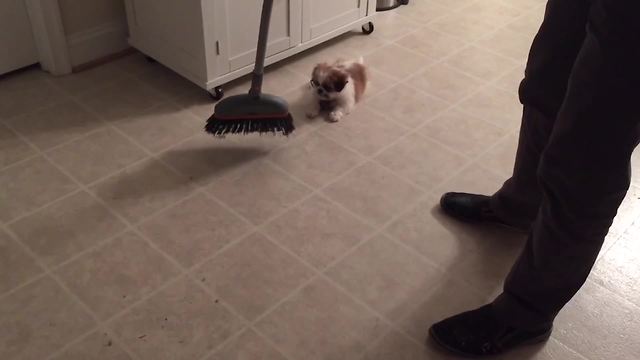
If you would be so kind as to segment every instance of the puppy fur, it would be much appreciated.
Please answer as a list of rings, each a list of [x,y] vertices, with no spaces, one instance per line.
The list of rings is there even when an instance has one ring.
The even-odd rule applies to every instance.
[[[362,57],[356,61],[347,61],[339,60],[332,64],[326,63],[321,63],[315,66],[312,73],[310,85],[310,89],[313,100],[307,115],[310,118],[318,117],[322,112],[328,112],[328,121],[337,122],[352,111],[355,106],[362,98],[367,87],[368,79],[367,70]]]

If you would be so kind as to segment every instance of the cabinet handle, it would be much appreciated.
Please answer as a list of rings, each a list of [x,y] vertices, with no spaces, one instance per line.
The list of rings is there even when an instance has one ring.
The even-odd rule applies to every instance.
[[[361,6],[361,0],[358,0],[357,7],[360,8]]]
[[[216,55],[220,55],[220,42],[218,41],[216,41]]]

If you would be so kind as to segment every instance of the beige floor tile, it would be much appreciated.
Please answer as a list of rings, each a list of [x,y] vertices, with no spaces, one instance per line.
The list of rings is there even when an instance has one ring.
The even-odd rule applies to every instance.
[[[394,11],[390,11],[388,12],[382,12],[377,14],[377,17],[374,22],[376,31],[368,36],[371,37],[376,38],[382,41],[393,41],[407,34],[418,30],[422,24],[412,19],[410,19],[406,16],[403,16]]]
[[[499,0],[486,0],[482,1],[477,1],[463,8],[458,11],[463,14],[472,14],[485,21],[489,22],[498,26],[502,26],[512,22],[519,16],[522,14],[522,11],[506,2]]]
[[[631,159],[632,173],[632,181],[636,186],[640,186],[640,148],[636,148],[636,149],[633,154]]]
[[[43,271],[33,258],[26,253],[8,234],[0,229],[0,295],[21,285],[43,272]]]
[[[431,140],[418,135],[410,135],[410,136],[391,146],[375,158],[375,160],[405,178],[422,187],[425,191],[430,191],[444,181],[454,172],[462,168],[469,161],[465,157],[448,149],[441,145]]]
[[[508,25],[507,28],[513,30],[531,38],[537,33],[543,21],[544,14],[544,10],[540,11],[533,11],[526,14],[516,21],[513,22]]]
[[[396,43],[410,49],[414,50],[435,61],[439,61],[461,49],[467,44],[464,41],[458,38],[432,29],[428,27],[423,27],[418,31],[410,34],[396,41]]]
[[[532,41],[531,37],[509,29],[503,29],[480,40],[477,45],[514,60],[520,63],[525,63],[527,60]]]
[[[69,178],[42,157],[36,157],[0,171],[0,205],[0,221],[8,222],[22,216],[72,192],[77,189],[77,185]]]
[[[412,310],[403,318],[398,320],[398,326],[417,342],[423,343],[427,337],[429,327],[433,324],[446,318],[462,312],[471,310],[486,304],[487,300],[484,296],[477,292],[469,285],[459,280],[447,276],[443,276],[440,281],[431,288],[426,290],[421,296],[415,299],[416,303],[412,305]]]
[[[371,98],[367,99],[367,104],[383,114],[410,128],[415,128],[419,126],[445,110],[449,105],[448,103],[403,84],[398,84]]]
[[[224,247],[241,236],[248,233],[250,229],[250,225],[233,214],[211,199],[201,194],[196,194],[164,211],[141,224],[140,228],[143,233],[163,251],[172,257],[183,266],[189,268],[211,256]]]
[[[517,62],[509,58],[491,52],[476,46],[472,46],[464,49],[450,57],[445,63],[466,73],[487,81],[491,81],[497,79],[511,69],[517,67]]]
[[[0,123],[0,169],[17,162],[25,159],[36,154],[35,150],[29,145],[21,139],[18,135],[8,128]]]
[[[506,179],[512,175],[515,161],[519,137],[517,133],[514,133],[499,141],[499,143],[490,149],[478,160],[478,164],[491,170],[500,175],[504,176]]]
[[[394,11],[399,15],[404,16],[414,21],[422,24],[426,24],[449,13],[452,10],[445,6],[431,1],[418,0],[418,1],[409,2],[408,6],[403,6]]]
[[[138,236],[132,233],[127,233],[71,262],[58,269],[56,273],[71,291],[93,311],[99,318],[106,320],[147,295],[173,277],[178,275],[180,270]]]
[[[136,306],[114,321],[110,326],[114,329],[114,333],[127,345],[140,360],[187,360],[198,359],[204,356],[242,329],[242,322],[227,310],[224,306],[206,293],[191,281],[187,279],[181,279],[155,294],[151,298]]]
[[[89,135],[56,148],[48,154],[51,160],[80,182],[84,184],[89,184],[126,167],[137,161],[144,159],[147,155],[141,148],[113,129],[107,128],[92,133]]]
[[[121,69],[128,74],[133,75],[137,75],[154,67],[163,65],[156,62],[151,62],[147,60],[144,54],[140,52],[136,51],[131,54],[121,57],[113,62]]]
[[[0,87],[0,120],[5,120],[17,116],[23,115],[38,109],[46,107],[67,99],[66,94],[48,82],[49,75],[39,69],[29,69],[3,77],[0,81],[3,84]]]
[[[631,186],[628,190],[625,198],[619,208],[616,216],[610,228],[609,232],[612,233],[622,234],[629,229],[632,224],[637,223],[640,218],[640,187],[635,186]]]
[[[118,344],[114,342],[113,337],[106,333],[96,331],[77,343],[74,344],[60,354],[54,357],[52,360],[131,360],[132,359]]]
[[[466,168],[461,172],[440,186],[434,192],[435,195],[439,196],[445,192],[450,191],[475,193],[480,194],[491,195],[501,188],[502,185],[508,177],[499,175],[474,163]]]
[[[124,230],[125,225],[113,215],[97,200],[85,192],[81,192],[54,203],[11,225],[11,228],[26,245],[48,266],[55,266],[67,260],[80,252],[92,247]]]
[[[313,196],[287,212],[266,226],[264,231],[273,239],[315,267],[321,269],[338,259],[344,254],[366,238],[372,233],[373,229],[336,205],[319,196]]]
[[[477,0],[433,0],[433,2],[449,8],[453,10],[458,10],[471,4],[475,2]]]
[[[593,270],[593,281],[605,287],[639,306],[640,306],[640,243],[637,237],[623,236],[604,254]]]
[[[195,276],[215,294],[232,307],[242,316],[251,321],[259,317],[314,275],[313,271],[260,234],[254,234],[224,251],[195,270]]]
[[[436,19],[427,26],[437,31],[440,31],[449,35],[455,36],[466,42],[473,41],[483,37],[496,29],[497,25],[492,23],[490,20],[481,18],[471,13],[466,13],[456,12],[438,19]]]
[[[420,130],[423,135],[436,140],[440,143],[458,151],[470,157],[477,155],[495,144],[508,133],[506,131],[492,124],[461,113],[456,111],[451,111],[439,116],[423,125]]]
[[[532,10],[540,7],[545,5],[547,1],[541,0],[498,0],[498,2],[508,6],[514,7],[522,11]]]
[[[323,191],[326,195],[370,222],[379,226],[415,202],[423,194],[420,190],[406,182],[390,171],[372,162],[368,162],[352,171],[346,176]]]
[[[377,236],[367,242],[333,267],[327,271],[327,275],[339,284],[348,292],[366,303],[386,318],[395,321],[405,316],[415,305],[415,300],[425,296],[440,279],[442,275],[440,271],[412,251],[384,236]]]
[[[454,359],[450,357],[424,346],[424,338],[417,341],[412,341],[404,335],[396,331],[393,331],[386,335],[377,343],[372,346],[360,359],[365,360],[385,360],[389,359],[400,360],[437,360]]]
[[[473,239],[477,245],[475,251],[462,258],[456,266],[456,275],[461,277],[473,287],[486,296],[493,297],[501,293],[504,281],[521,252],[526,240],[526,234],[511,232],[505,229],[485,227],[478,227],[476,235]]]
[[[202,121],[202,126],[204,129],[204,123],[213,115],[216,102],[210,95],[209,93],[203,90],[202,92],[194,92],[196,93],[189,92],[178,97],[173,100],[176,104],[185,110],[188,111]],[[225,97],[232,95],[227,92],[225,86]]]
[[[62,289],[50,277],[45,277],[0,300],[0,355],[1,359],[11,359],[37,360],[45,358],[53,352],[61,348],[76,337],[91,329],[94,323],[90,316],[84,311],[80,305],[64,293]]]
[[[430,94],[452,103],[458,102],[473,92],[480,88],[483,83],[479,80],[463,73],[445,64],[438,64],[428,68],[422,72],[407,80],[409,84]]]
[[[415,73],[431,64],[433,60],[400,46],[393,44],[389,44],[373,52],[367,56],[367,64],[372,67],[386,74],[399,79],[403,79]],[[401,63],[395,60],[399,58],[402,59]]]
[[[325,185],[363,161],[361,156],[347,149],[335,142],[319,134],[313,134],[303,138],[300,138],[275,152],[269,157],[271,161],[290,174],[296,177],[312,187],[316,188]]]
[[[636,354],[640,353],[640,339],[637,335],[640,331],[640,314],[638,308],[618,297],[609,291],[588,280],[580,291],[560,313],[555,322],[554,337],[567,346],[592,359],[620,360],[633,358]]]
[[[506,129],[516,129],[520,126],[522,115],[522,106],[519,101],[517,93],[513,92],[507,92],[493,87],[489,87],[484,90],[479,92],[462,102],[457,108],[467,113]]]
[[[270,151],[270,147],[258,143],[242,144],[230,139],[218,139],[203,133],[195,136],[161,153],[159,158],[199,185],[208,185],[213,181],[234,172],[247,167],[266,157]]]
[[[369,82],[368,82],[363,100],[365,103],[368,99],[376,96],[382,92],[385,91],[399,83],[399,80],[380,71],[369,67],[367,68],[368,78]],[[367,60],[365,57],[365,64],[367,64]]]
[[[269,67],[265,72],[263,86],[263,91],[272,94],[279,96],[287,92],[300,87],[309,83],[310,78],[297,73],[291,70],[289,70],[286,64],[276,64]]]
[[[125,120],[113,124],[119,129],[149,151],[156,153],[166,149],[202,131],[204,123],[190,113],[173,105],[160,105],[147,110],[141,113],[134,114]]]
[[[141,81],[127,77],[98,90],[88,92],[82,95],[79,100],[85,104],[104,120],[111,121],[124,121],[129,118],[132,114],[138,114],[154,106],[166,101],[166,98],[159,92]]]
[[[503,90],[517,94],[519,89],[520,84],[524,78],[524,74],[525,64],[521,64],[501,77],[496,81],[495,85]]]
[[[544,344],[524,347],[511,352],[496,358],[502,360],[523,359],[534,360],[586,360],[587,358],[580,355],[558,341],[552,338]]]
[[[437,200],[431,198],[423,201],[406,213],[402,215],[387,228],[386,232],[392,237],[414,249],[432,262],[446,269],[457,264],[478,247],[477,240],[474,239],[474,229],[458,222],[443,214],[439,207]]]
[[[376,112],[369,109],[367,104],[363,104],[355,109],[356,110],[337,123],[327,123],[322,125],[318,130],[321,134],[338,143],[350,149],[356,150],[361,154],[367,156],[373,155],[386,146],[397,140],[408,132],[408,129],[399,124],[393,120],[385,117]]]
[[[279,351],[274,348],[263,338],[252,330],[249,330],[244,332],[237,338],[227,344],[221,349],[206,360],[287,360]]]
[[[177,73],[170,69],[158,64],[151,66],[145,71],[139,73],[135,76],[143,82],[168,98],[173,99],[186,94],[196,94],[202,92],[206,93],[206,91]]]
[[[148,160],[130,167],[92,186],[91,190],[108,205],[129,221],[134,223],[186,197],[193,191],[193,187],[185,177],[176,174],[159,162],[154,160]]]
[[[292,359],[306,359],[311,360],[330,359],[341,360],[351,359],[365,351],[369,343],[386,332],[388,328],[379,318],[330,284],[325,280],[319,279],[304,288],[292,298],[283,303],[273,312],[256,324],[259,331],[269,338],[285,355]]]
[[[41,150],[45,150],[61,144],[68,141],[76,139],[89,132],[104,126],[104,122],[100,121],[97,117],[84,109],[76,103],[71,101],[66,101],[29,114],[23,117],[18,117],[6,122],[10,127],[22,135],[30,142]]]
[[[217,198],[228,205],[255,225],[261,224],[283,211],[310,193],[310,189],[300,184],[271,165],[261,162],[241,171],[236,172],[218,180],[208,187],[208,191]]]
[[[344,47],[348,48],[353,60],[356,60],[358,57],[363,56],[367,64],[367,54],[368,54],[387,44],[388,41],[375,36],[370,36],[361,32],[353,31],[348,33],[347,33],[339,38],[339,44]],[[374,22],[375,26],[379,26],[377,22]],[[347,58],[348,61],[351,58]]]
[[[61,88],[70,95],[77,96],[85,92],[106,86],[126,76],[126,73],[114,62],[101,65],[85,70],[68,75],[52,77],[50,79],[55,85]]]

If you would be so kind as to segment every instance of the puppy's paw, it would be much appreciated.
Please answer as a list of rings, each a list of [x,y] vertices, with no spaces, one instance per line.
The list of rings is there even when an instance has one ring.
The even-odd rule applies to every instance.
[[[344,115],[344,113],[340,110],[336,110],[331,112],[330,111],[328,118],[330,122],[337,122],[341,120]]]

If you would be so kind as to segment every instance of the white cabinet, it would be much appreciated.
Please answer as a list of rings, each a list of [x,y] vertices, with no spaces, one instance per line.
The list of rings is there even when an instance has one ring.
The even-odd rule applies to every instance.
[[[225,14],[225,18],[215,24],[219,25],[214,30],[219,42],[221,58],[219,71],[223,73],[240,69],[254,63],[256,52],[256,44],[258,33],[261,10],[262,0],[219,0],[215,1],[217,13]],[[267,56],[271,56],[299,45],[301,41],[300,22],[301,18],[302,0],[279,0],[274,2],[269,34],[269,39],[267,51]]]
[[[202,87],[209,90],[251,72],[255,58],[256,45],[262,5],[262,0],[125,0],[130,33],[129,44]],[[356,30],[373,21],[375,14],[375,0],[275,0],[271,21],[266,64],[268,65],[305,50],[348,31]]]
[[[317,38],[330,32],[337,28],[341,27],[354,22],[366,15],[367,7],[367,0],[303,0],[305,12],[303,14],[303,40],[306,41]]]

